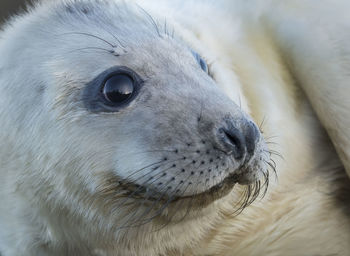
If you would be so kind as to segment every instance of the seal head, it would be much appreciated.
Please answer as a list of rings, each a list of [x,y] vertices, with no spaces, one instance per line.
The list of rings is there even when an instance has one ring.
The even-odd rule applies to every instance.
[[[22,25],[28,27],[21,33],[6,35],[9,39],[2,43],[1,54],[5,60],[0,70],[7,70],[9,79],[1,82],[1,94],[8,96],[1,104],[5,104],[8,112],[1,111],[1,116],[10,115],[8,127],[16,127],[8,138],[16,149],[29,159],[35,176],[41,177],[42,185],[48,186],[63,202],[67,195],[72,195],[72,200],[81,203],[86,196],[98,198],[113,208],[122,208],[119,198],[136,199],[154,202],[166,201],[168,205],[173,201],[204,195],[215,195],[208,203],[229,193],[235,183],[251,184],[266,176],[268,156],[265,143],[256,124],[230,99],[219,88],[213,76],[209,76],[207,63],[195,50],[182,40],[161,29],[144,10],[136,6],[119,3],[123,8],[107,8],[117,3],[102,2],[98,5],[87,2],[78,2],[54,4],[56,8],[49,8],[45,5],[39,8],[48,8],[46,12],[41,11],[41,15],[25,17]],[[23,50],[19,42],[25,39],[27,44]],[[19,138],[15,137],[16,132],[24,135]],[[42,27],[32,31],[30,27]]]

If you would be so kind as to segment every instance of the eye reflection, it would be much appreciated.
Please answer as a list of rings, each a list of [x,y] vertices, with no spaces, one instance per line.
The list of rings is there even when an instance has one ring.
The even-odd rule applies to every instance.
[[[122,103],[128,99],[130,98],[134,91],[134,83],[133,79],[129,76],[125,74],[118,74],[109,78],[105,83],[103,89],[103,94],[106,99],[110,102],[115,103]]]

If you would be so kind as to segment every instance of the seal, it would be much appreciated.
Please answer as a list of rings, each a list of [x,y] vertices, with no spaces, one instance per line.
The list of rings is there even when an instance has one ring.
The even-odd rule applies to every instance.
[[[336,204],[339,190],[348,192],[342,165],[304,95],[296,86],[291,74],[287,72],[270,37],[259,30],[240,29],[235,19],[225,11],[229,4],[223,0],[216,7],[209,1],[200,5],[201,15],[197,16],[190,2],[177,9],[179,1],[157,3],[153,1],[135,2],[86,0],[63,1],[39,2],[27,13],[14,18],[5,26],[0,43],[0,118],[1,126],[0,139],[4,146],[0,150],[0,172],[2,183],[0,190],[0,250],[3,256],[88,255],[269,255],[274,254],[295,255],[294,246],[304,240],[304,236],[317,237],[309,247],[300,248],[298,255],[343,254],[349,249],[348,216],[337,207],[329,207],[329,202]],[[202,24],[210,11],[236,33],[237,39],[226,35],[220,44],[212,43],[212,35],[225,35],[215,27]],[[343,185],[334,185],[327,174],[313,173],[314,168],[326,159],[325,170],[335,167]],[[275,132],[279,135],[278,144],[287,164],[281,163],[270,136]],[[278,163],[280,183],[270,178]],[[271,247],[261,246],[258,241],[266,238]],[[325,149],[316,156],[310,146]],[[269,185],[271,191],[260,201],[256,199],[266,193]],[[272,119],[264,122],[265,110]],[[311,230],[301,220],[314,224]],[[161,21],[163,12],[168,13],[167,20]],[[316,179],[306,179],[307,175],[314,175]],[[323,221],[327,215],[334,221]],[[253,35],[260,39],[255,45]],[[325,191],[317,190],[320,183]],[[324,225],[330,228],[323,234]]]

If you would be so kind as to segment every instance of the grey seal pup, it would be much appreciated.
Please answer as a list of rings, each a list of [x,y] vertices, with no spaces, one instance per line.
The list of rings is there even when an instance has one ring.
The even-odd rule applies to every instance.
[[[5,256],[108,255],[345,255],[350,249],[349,220],[343,198],[349,187],[344,168],[315,113],[323,112],[313,105],[313,98],[305,95],[294,78],[303,78],[293,63],[313,64],[314,58],[304,61],[285,43],[293,33],[282,34],[280,27],[285,25],[279,15],[271,14],[271,2],[254,6],[237,0],[234,7],[230,1],[179,2],[136,1],[62,0],[39,2],[25,14],[13,18],[1,32],[0,51],[0,136],[3,146],[0,150],[0,172],[2,184],[0,191],[0,252]],[[291,10],[304,10],[305,6],[292,8],[292,0],[278,6],[287,18]],[[301,79],[302,88],[307,92],[309,81]],[[331,136],[338,150],[348,148],[341,145]],[[346,154],[340,154],[346,167]],[[278,181],[274,174],[278,165]]]

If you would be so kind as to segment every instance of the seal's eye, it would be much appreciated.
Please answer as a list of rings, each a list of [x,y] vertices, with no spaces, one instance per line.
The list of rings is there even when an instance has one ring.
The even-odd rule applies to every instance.
[[[112,103],[122,103],[129,99],[132,95],[135,89],[135,86],[134,81],[129,75],[123,74],[117,74],[113,76],[112,76],[106,80],[106,81],[103,88],[103,94],[106,99],[107,100]]]
[[[199,57],[199,59],[197,59],[198,62],[201,68],[204,72],[208,74],[209,68],[208,70],[208,66],[207,64],[203,58]]]
[[[209,74],[209,70],[208,66],[206,62],[198,53],[194,52],[192,52],[197,61],[201,68],[205,73]]]

